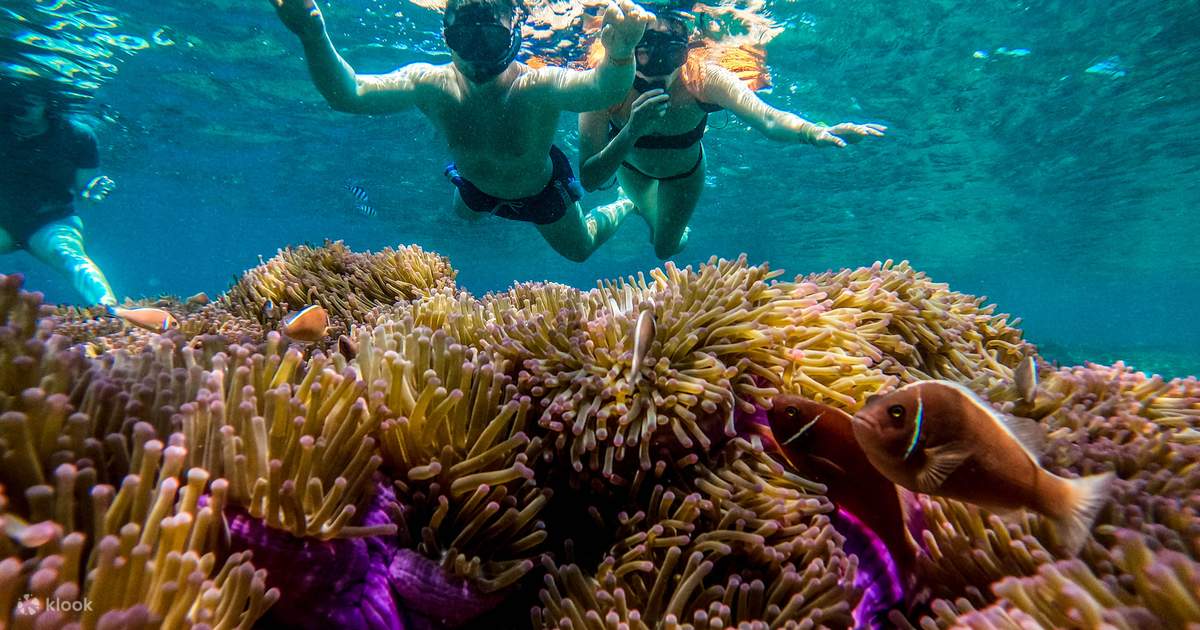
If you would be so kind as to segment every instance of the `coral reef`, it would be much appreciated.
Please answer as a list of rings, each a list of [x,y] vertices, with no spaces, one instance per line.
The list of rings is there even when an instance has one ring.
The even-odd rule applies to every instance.
[[[339,240],[320,247],[302,246],[280,250],[276,256],[247,271],[221,299],[226,309],[243,318],[264,320],[264,325],[274,326],[290,310],[297,310],[309,304],[319,304],[329,312],[332,319],[344,332],[372,309],[428,295],[438,290],[454,288],[455,271],[445,257],[424,251],[416,245],[367,254],[353,252]],[[274,309],[265,309],[269,301]],[[274,311],[264,317],[264,310]]]
[[[0,550],[0,624],[9,626],[403,628],[488,627],[583,628],[1028,627],[1185,627],[1200,620],[1200,381],[1146,376],[1123,365],[1041,366],[1037,397],[1025,399],[1012,384],[1016,366],[1037,351],[1013,321],[977,297],[957,293],[901,262],[782,280],[779,272],[739,258],[679,269],[672,265],[584,290],[551,283],[526,283],[478,298],[458,288],[447,259],[412,246],[366,254],[331,243],[287,249],[248,272],[217,300],[163,298],[137,304],[169,309],[182,325],[162,335],[129,328],[97,311],[47,306],[15,276],[0,276]],[[1038,420],[1048,432],[1042,465],[1065,477],[1114,471],[1113,494],[1079,556],[1065,557],[1051,529],[1034,514],[997,515],[957,501],[920,495],[904,497],[917,563],[903,581],[856,521],[831,505],[822,486],[789,470],[759,427],[766,407],[779,392],[797,393],[853,413],[875,392],[933,377],[963,383],[1002,411]],[[284,311],[314,303],[330,312],[332,335],[314,344],[294,342],[276,331]],[[645,352],[635,357],[635,321],[652,316]]]
[[[52,334],[52,319],[37,320],[42,296],[20,291],[21,277],[0,277],[0,393],[0,482],[6,491],[0,505],[0,528],[6,532],[0,564],[0,622],[16,627],[57,626],[76,621],[84,627],[120,627],[202,625],[217,627],[250,627],[280,595],[265,585],[266,572],[251,565],[252,553],[221,554],[222,514],[229,484],[201,468],[187,468],[187,450],[173,434],[167,444],[158,439],[154,426],[137,418],[146,410],[141,401],[155,396],[152,388],[136,391],[138,374],[116,367],[121,355],[91,362],[64,338]]]
[[[397,497],[406,507],[403,517],[404,533],[422,554],[439,560],[450,574],[469,579],[484,592],[495,592],[512,585],[535,565],[530,558],[546,538],[545,525],[537,517],[551,494],[537,486],[531,464],[540,457],[542,441],[525,435],[532,401],[516,395],[505,362],[494,362],[490,354],[457,344],[443,331],[414,326],[411,318],[360,331],[357,365],[368,387],[369,414],[384,418],[380,430],[384,460],[394,482]]]
[[[625,624],[633,628],[672,627],[849,627],[860,595],[855,585],[857,559],[844,553],[842,536],[829,523],[827,501],[811,494],[803,480],[790,477],[782,467],[745,440],[735,440],[714,457],[711,468],[697,462],[688,476],[692,488],[653,487],[643,511],[618,514],[614,543],[591,576],[585,576],[577,565],[557,566],[547,561],[549,576],[541,596],[542,607],[532,612],[535,627],[584,627],[597,624]]]

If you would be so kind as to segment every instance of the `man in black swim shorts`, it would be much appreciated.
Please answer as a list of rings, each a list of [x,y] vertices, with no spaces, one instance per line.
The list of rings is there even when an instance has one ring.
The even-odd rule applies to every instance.
[[[522,9],[516,0],[448,0],[444,20],[444,38],[453,56],[450,64],[412,63],[386,75],[359,75],[335,50],[314,0],[269,0],[286,26],[299,37],[314,84],[334,109],[351,113],[382,114],[416,107],[446,136],[453,162],[446,170],[447,178],[456,186],[455,209],[462,216],[475,219],[490,215],[533,223],[556,252],[573,261],[583,261],[614,233],[633,205],[626,200],[585,213],[577,203],[583,193],[564,154],[552,145],[560,111],[582,112],[617,104],[633,83],[633,50],[653,16],[628,0],[610,0],[605,12],[601,41],[607,54],[594,69],[578,71],[560,67],[533,68],[515,60],[521,44]]]

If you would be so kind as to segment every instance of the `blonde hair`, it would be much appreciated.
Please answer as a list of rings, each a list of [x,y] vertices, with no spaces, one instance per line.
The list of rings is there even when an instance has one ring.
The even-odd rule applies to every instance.
[[[748,43],[726,42],[701,39],[690,44],[680,78],[690,94],[697,96],[702,93],[704,81],[706,77],[705,67],[710,64],[714,64],[732,72],[752,90],[756,91],[771,86],[771,77],[765,60],[766,56],[765,50],[760,46]],[[590,69],[598,66],[605,56],[605,51],[597,37],[588,48],[587,65]]]

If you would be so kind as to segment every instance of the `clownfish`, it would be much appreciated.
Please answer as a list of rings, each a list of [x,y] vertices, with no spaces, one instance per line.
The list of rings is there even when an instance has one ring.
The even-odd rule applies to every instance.
[[[643,362],[656,335],[656,322],[653,301],[649,306],[641,311],[634,325],[634,342],[632,354],[632,369],[628,381],[630,385],[634,385],[640,379]]]
[[[290,314],[283,318],[280,325],[280,331],[285,335],[298,341],[311,342],[321,341],[328,333],[329,325],[328,314],[324,308],[317,304],[313,304]]]
[[[115,306],[107,306],[108,313],[138,327],[151,331],[161,333],[179,327],[179,323],[173,315],[164,309],[148,307],[128,309]]]
[[[1044,436],[1039,425],[1032,420],[1001,415],[973,392],[955,382],[927,381],[907,385],[882,396],[872,396],[852,420],[853,433],[872,464],[889,480],[909,490],[961,500],[1002,514],[1018,508],[1029,509],[1048,518],[1057,530],[1061,542],[1072,555],[1078,552],[1088,539],[1093,522],[1108,496],[1112,473],[1069,479],[1054,475],[1039,465],[1038,456]]]
[[[905,528],[904,514],[896,486],[873,466],[854,436],[851,416],[842,410],[795,395],[783,394],[774,397],[767,415],[770,436],[787,462],[801,475],[825,485],[830,502],[850,513],[874,532],[889,550],[901,569],[909,573],[915,568],[915,553]]]
[[[1014,371],[1014,382],[1017,392],[1027,405],[1031,405],[1035,402],[1038,390],[1037,364],[1036,359],[1033,355],[1029,355],[1023,360]]]

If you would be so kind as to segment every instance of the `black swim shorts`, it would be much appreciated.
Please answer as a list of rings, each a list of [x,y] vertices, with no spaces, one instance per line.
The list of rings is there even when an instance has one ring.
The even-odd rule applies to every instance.
[[[472,183],[464,178],[453,163],[446,167],[445,175],[459,190],[460,195],[466,205],[474,211],[490,213],[502,218],[544,225],[554,223],[565,215],[566,209],[582,198],[584,189],[574,174],[567,156],[556,146],[551,145],[550,151],[553,167],[552,176],[546,186],[537,194],[517,200],[502,199],[483,192]]]
[[[33,234],[50,223],[67,218],[75,214],[75,210],[72,204],[61,204],[41,208],[37,211],[0,215],[0,225],[9,235],[17,247],[21,249],[28,249],[29,241]]]

